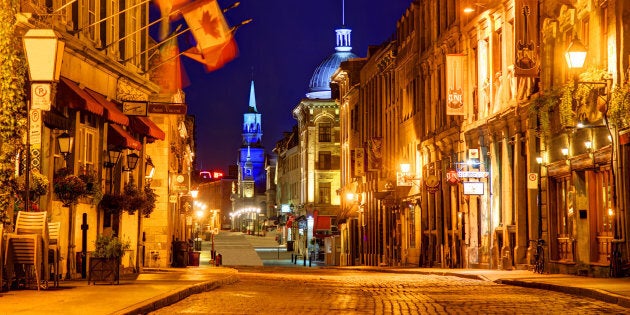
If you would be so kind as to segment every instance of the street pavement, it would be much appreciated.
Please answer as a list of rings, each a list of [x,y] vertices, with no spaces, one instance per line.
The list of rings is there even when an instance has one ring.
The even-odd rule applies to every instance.
[[[306,269],[302,260],[294,261],[290,252],[283,246],[279,246],[275,239],[275,232],[268,233],[264,236],[246,235],[242,233],[222,231],[215,237],[214,246],[217,254],[222,256],[223,266],[217,267],[211,259],[212,242],[203,241],[199,267],[191,266],[184,268],[145,268],[141,274],[123,276],[118,285],[100,284],[88,285],[86,280],[61,281],[59,288],[50,288],[46,290],[17,290],[0,293],[0,314],[144,314],[176,302],[196,293],[212,290],[238,281],[238,271],[232,266],[292,266]],[[566,275],[542,275],[523,270],[506,271],[502,270],[379,267],[323,267],[313,263],[311,268],[334,268],[397,273],[414,273],[455,276],[499,283],[557,291],[596,299],[630,308],[630,278],[595,278]]]

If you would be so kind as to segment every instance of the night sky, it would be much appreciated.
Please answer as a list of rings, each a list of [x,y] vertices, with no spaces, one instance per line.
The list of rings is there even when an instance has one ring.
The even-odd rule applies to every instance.
[[[237,152],[241,142],[242,115],[248,108],[250,81],[254,78],[258,111],[262,114],[263,141],[266,151],[270,152],[285,131],[290,131],[295,122],[290,112],[308,92],[308,84],[313,72],[320,62],[334,52],[335,42],[335,29],[342,25],[342,0],[242,0],[240,6],[225,13],[228,23],[232,26],[250,18],[254,21],[238,29],[235,36],[240,52],[239,56],[221,69],[207,73],[203,65],[182,56],[184,68],[190,82],[184,89],[188,106],[188,113],[196,117],[197,161],[199,169],[227,171],[229,165],[236,164]],[[380,45],[394,34],[397,21],[409,6],[412,0],[345,0],[345,25],[352,30],[352,51],[360,57],[366,57],[368,45]],[[225,8],[235,1],[229,0],[219,0],[221,7]]]

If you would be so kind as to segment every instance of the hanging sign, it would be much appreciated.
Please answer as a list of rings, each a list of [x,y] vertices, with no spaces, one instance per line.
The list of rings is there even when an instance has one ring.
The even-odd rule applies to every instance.
[[[429,175],[425,181],[425,185],[428,192],[433,193],[437,192],[439,189],[440,183],[440,179],[435,175]]]
[[[448,170],[446,174],[446,180],[448,184],[453,185],[457,185],[459,182],[459,178],[458,173],[456,170],[452,169],[450,170]]]
[[[365,150],[362,148],[355,148],[354,153],[354,168],[355,172],[354,176],[356,177],[365,176]]]
[[[464,70],[463,64],[466,56],[462,54],[446,54],[446,66],[447,102],[446,115],[464,115],[465,113],[463,99],[464,92],[463,91],[463,84]]]

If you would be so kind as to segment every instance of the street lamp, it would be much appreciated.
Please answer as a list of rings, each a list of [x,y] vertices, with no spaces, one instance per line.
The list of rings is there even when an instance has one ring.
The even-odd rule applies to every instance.
[[[27,103],[27,125],[25,171],[25,208],[30,206],[30,196],[29,191],[30,183],[31,161],[30,150],[31,152],[31,111],[37,112],[32,116],[42,117],[37,111],[44,109],[49,110],[52,103],[52,82],[57,82],[59,79],[65,43],[60,40],[61,35],[56,32],[52,29],[29,29],[23,37],[23,44],[28,66],[29,79],[31,84],[31,99]]]
[[[64,158],[64,160],[67,160],[67,156],[72,152],[73,142],[73,138],[70,134],[65,131],[62,134],[57,137],[57,141],[59,148],[60,153]]]
[[[29,29],[23,37],[23,46],[27,61],[29,77],[31,89],[31,96],[29,101],[27,101],[27,110],[25,176],[25,210],[31,207],[30,194],[31,152],[31,142],[34,140],[41,144],[40,130],[32,134],[31,131],[31,119],[38,124],[34,127],[41,128],[41,110],[50,110],[53,100],[53,83],[59,80],[65,44],[61,39],[61,35],[56,32],[52,29]],[[68,245],[68,262],[67,277],[71,278],[75,270],[74,258],[73,227],[74,212],[72,206],[70,208],[68,237],[70,241]],[[33,134],[34,139],[30,140]]]
[[[565,58],[569,68],[574,69],[583,68],[586,58],[587,50],[585,46],[581,42],[578,38],[574,38],[567,48],[565,54]]]
[[[139,156],[134,152],[135,153],[128,154],[127,157],[127,168],[123,168],[123,171],[132,171],[136,168],[139,158]]]
[[[145,164],[145,180],[148,185],[149,185],[154,175],[155,171],[155,167],[153,163],[152,164],[152,159],[149,157],[147,157]]]
[[[109,188],[109,192],[113,194],[113,168],[117,165],[120,158],[121,152],[121,150],[116,148],[112,148],[108,149],[105,163],[104,161],[103,167],[107,168],[109,175],[108,173],[109,181],[108,179]]]

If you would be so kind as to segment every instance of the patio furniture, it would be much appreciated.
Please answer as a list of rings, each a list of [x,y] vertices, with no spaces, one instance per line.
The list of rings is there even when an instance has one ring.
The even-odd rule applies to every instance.
[[[54,276],[53,281],[54,287],[59,287],[59,279],[60,275],[59,270],[60,255],[59,242],[59,238],[61,223],[59,222],[49,222],[48,225],[49,241],[48,248],[48,255],[49,265],[52,265],[52,268]]]
[[[30,279],[29,271],[34,272],[38,291],[40,288],[40,282],[47,289],[48,269],[48,255],[43,255],[44,248],[48,249],[48,226],[46,220],[47,212],[31,212],[19,211],[18,214],[15,227],[15,233],[8,233],[6,239],[7,245],[5,251],[5,266],[11,267],[17,264],[25,265],[25,279],[28,283]],[[13,272],[8,272],[9,281],[13,276]]]

